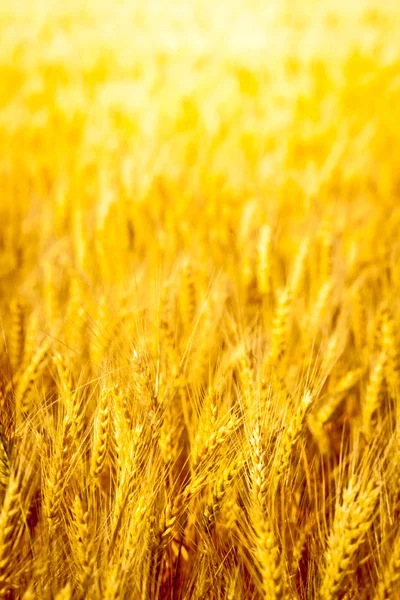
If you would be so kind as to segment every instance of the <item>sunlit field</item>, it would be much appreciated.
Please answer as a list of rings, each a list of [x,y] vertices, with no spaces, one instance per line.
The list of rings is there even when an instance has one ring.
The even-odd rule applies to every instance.
[[[400,5],[397,1],[337,0],[195,0],[101,1],[1,0],[0,5],[0,599],[49,600],[387,600],[400,598]]]

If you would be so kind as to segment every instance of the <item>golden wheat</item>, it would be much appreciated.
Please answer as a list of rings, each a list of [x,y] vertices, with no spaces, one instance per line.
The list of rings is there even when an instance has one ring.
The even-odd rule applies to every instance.
[[[0,548],[0,597],[5,599],[222,600],[396,599],[399,595],[400,437],[400,207],[399,188],[400,156],[400,12],[395,0],[249,1],[176,0],[143,2],[3,0],[0,4]]]

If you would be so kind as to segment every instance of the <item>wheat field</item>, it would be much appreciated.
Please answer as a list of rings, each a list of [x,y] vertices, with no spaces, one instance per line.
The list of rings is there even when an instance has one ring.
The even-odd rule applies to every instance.
[[[1,0],[0,17],[0,598],[32,600],[221,600],[400,599],[400,5],[394,0],[280,0],[173,0],[138,2],[123,0]]]

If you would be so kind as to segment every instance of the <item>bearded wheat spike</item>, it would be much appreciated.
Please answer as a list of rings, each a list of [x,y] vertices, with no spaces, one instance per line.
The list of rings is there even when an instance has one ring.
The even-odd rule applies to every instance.
[[[256,538],[256,554],[262,578],[262,586],[263,598],[266,600],[280,600],[286,597],[286,592],[283,579],[280,551],[276,543],[271,524],[265,514],[258,510],[256,515],[253,520]]]
[[[129,503],[138,478],[138,464],[140,460],[142,450],[144,450],[143,427],[138,425],[133,432],[129,432],[126,426],[125,420],[122,413],[119,418],[115,417],[114,424],[114,428],[116,440],[117,458],[117,487],[113,512],[112,529],[114,537],[118,534],[124,512]],[[123,442],[127,440],[129,435],[132,439],[129,448],[123,447]]]
[[[238,364],[238,368],[241,384],[242,382],[243,394],[245,405],[248,409],[251,405],[252,397],[254,386],[254,371],[248,352],[246,352],[245,348],[241,348],[240,353]]]
[[[0,424],[0,487],[7,488],[11,472],[11,463],[7,440],[4,434],[2,426]]]
[[[183,491],[176,496],[172,503],[168,503],[164,510],[160,529],[164,547],[174,534],[179,517],[186,511],[190,499],[197,494],[204,488],[207,478],[207,462],[228,438],[234,430],[236,426],[236,420],[231,417],[225,425],[221,425],[218,429],[213,431],[199,451],[195,454],[192,466],[192,477],[188,484],[184,487]]]
[[[322,425],[328,422],[332,419],[335,412],[345,397],[346,392],[347,392],[356,385],[364,372],[364,368],[357,368],[347,372],[336,384],[333,391],[323,403],[322,405],[314,416],[315,423]]]
[[[130,425],[126,411],[125,398],[118,386],[115,386],[111,397],[113,434],[114,448],[116,462],[117,478],[119,478],[123,472],[129,457],[130,447],[125,444],[130,435]],[[135,443],[143,428],[138,428],[135,432],[133,439]],[[133,446],[137,446],[134,442]]]
[[[209,386],[202,405],[199,417],[196,435],[194,444],[195,452],[202,446],[214,431],[218,428],[217,426],[219,415],[220,394],[216,392],[213,386]]]
[[[221,426],[213,431],[200,448],[196,450],[192,466],[193,473],[199,472],[201,468],[213,454],[229,437],[235,429],[237,425],[237,421],[234,417],[230,417],[226,424]]]
[[[60,385],[64,403],[73,423],[74,432],[73,436],[75,439],[75,446],[79,443],[84,425],[84,409],[82,400],[79,395],[78,391],[74,387],[74,380],[72,372],[66,363],[60,355],[55,355],[53,359],[56,365],[58,374],[60,379]]]
[[[94,427],[94,439],[91,460],[91,475],[93,479],[97,478],[102,472],[107,452],[109,437],[109,392],[108,388],[103,388],[100,395],[99,405]]]
[[[12,584],[13,575],[10,570],[15,556],[13,553],[16,542],[18,538],[21,526],[19,522],[21,507],[21,497],[20,482],[13,476],[9,481],[0,517],[0,598],[5,598]]]
[[[293,449],[303,429],[305,415],[311,403],[312,399],[311,393],[308,390],[304,395],[299,405],[295,411],[288,425],[285,429],[280,442],[278,448],[275,458],[276,470],[276,476],[274,480],[274,485],[278,486],[278,485],[286,473],[288,468]]]
[[[365,395],[364,402],[362,406],[362,411],[363,427],[366,435],[369,439],[372,433],[371,428],[372,423],[370,423],[375,412],[379,407],[384,379],[384,372],[386,361],[386,352],[381,352],[371,372]]]
[[[135,556],[135,552],[137,552],[139,540],[140,541],[143,528],[147,521],[146,516],[148,514],[149,506],[149,499],[145,496],[139,497],[139,499],[133,514],[129,528],[129,532],[126,550],[126,560],[129,564],[130,558]]]
[[[181,451],[180,443],[183,426],[176,414],[176,409],[174,406],[173,399],[172,397],[168,403],[164,403],[163,418],[158,439],[161,455],[166,466],[172,466],[177,460]]]
[[[31,393],[32,389],[37,379],[48,352],[48,344],[44,343],[38,350],[21,376],[17,385],[16,394],[17,408],[20,415],[26,415],[30,411]]]
[[[154,400],[154,392],[151,388],[151,384],[150,375],[147,369],[143,356],[140,355],[137,350],[134,350],[131,364],[132,368],[133,381],[134,389],[138,399],[152,407]]]
[[[204,401],[205,416],[206,420],[209,425],[211,429],[215,429],[218,419],[219,407],[219,394],[211,384],[208,388],[206,397]]]
[[[301,290],[302,283],[305,275],[307,260],[309,253],[310,246],[310,242],[309,238],[305,238],[302,242],[299,249],[292,271],[289,285],[294,299],[297,297]]]
[[[265,504],[265,495],[267,488],[268,481],[267,478],[267,454],[261,426],[260,419],[257,419],[250,441],[252,452],[252,491],[256,498],[258,505],[263,508]]]
[[[53,360],[56,366],[60,382],[60,389],[63,396],[68,397],[72,393],[73,385],[73,379],[72,374],[66,363],[65,359],[59,354],[53,355]]]
[[[388,564],[384,570],[382,579],[378,585],[377,591],[374,597],[374,600],[390,600],[390,598],[395,598],[395,594],[398,592],[400,581],[400,536],[399,533],[396,537],[392,550]]]
[[[341,394],[348,391],[355,386],[362,376],[364,372],[364,367],[360,367],[349,371],[340,379],[335,388],[335,393]]]
[[[320,600],[332,600],[337,599],[344,581],[351,571],[354,555],[363,542],[373,519],[376,503],[381,490],[374,479],[370,480],[366,486],[365,490],[358,491],[354,478],[343,493],[343,499],[341,504],[337,506],[336,512],[331,532],[329,536],[322,581],[319,594]]]
[[[307,343],[312,344],[322,322],[329,304],[329,300],[332,292],[333,286],[332,280],[327,280],[322,285],[320,289],[311,313],[308,317],[304,328],[306,332]]]
[[[73,549],[80,587],[84,590],[91,576],[92,568],[90,556],[91,554],[91,545],[90,534],[88,525],[89,521],[89,514],[87,510],[85,510],[79,494],[76,494],[72,510],[73,514],[73,524],[74,530],[73,541],[74,539]]]
[[[324,354],[322,358],[322,363],[323,369],[326,369],[329,373],[332,369],[332,367],[335,363],[343,350],[343,342],[341,339],[341,331],[338,327],[330,337],[327,344]]]
[[[370,342],[370,351],[374,353],[378,353],[382,348],[382,331],[388,308],[387,300],[383,300],[379,305],[374,318],[372,332]]]
[[[62,428],[62,433],[54,454],[51,461],[49,476],[47,480],[46,492],[45,497],[46,515],[50,522],[51,526],[56,525],[59,519],[59,513],[61,505],[63,492],[66,483],[65,479],[69,464],[70,455],[73,438],[73,423],[68,413],[64,420]]]
[[[286,287],[280,295],[273,322],[271,336],[271,341],[269,357],[271,364],[281,360],[287,348],[289,331],[289,320],[292,303],[292,292],[290,287]]]
[[[24,323],[24,347],[22,369],[26,370],[35,354],[37,346],[37,341],[39,330],[39,318],[37,312],[33,311],[26,320],[26,326]]]
[[[266,502],[266,494],[268,482],[267,475],[267,455],[260,420],[257,419],[250,442],[253,456],[250,464],[252,501],[251,517],[255,535],[255,550],[258,566],[261,574],[263,598],[267,600],[279,600],[284,597],[285,591],[279,554],[280,552],[275,540],[272,523],[268,514]]]
[[[19,300],[14,300],[11,305],[11,323],[10,346],[10,361],[12,366],[15,371],[21,366],[23,360],[24,348],[24,341],[25,319],[24,308],[22,304]]]
[[[160,542],[162,547],[165,547],[174,536],[179,518],[185,513],[188,507],[188,504],[192,496],[192,488],[191,484],[187,484],[181,493],[178,494],[173,501],[167,503],[163,512],[160,525]],[[198,488],[198,481],[197,485],[196,492]]]
[[[224,470],[221,477],[218,481],[213,490],[210,501],[207,503],[203,514],[205,526],[208,531],[214,526],[221,508],[221,506],[226,495],[240,471],[243,465],[242,457],[239,457],[235,459],[231,465]]]
[[[121,565],[117,563],[112,563],[107,570],[105,577],[104,595],[103,596],[104,600],[119,600],[121,596]]]

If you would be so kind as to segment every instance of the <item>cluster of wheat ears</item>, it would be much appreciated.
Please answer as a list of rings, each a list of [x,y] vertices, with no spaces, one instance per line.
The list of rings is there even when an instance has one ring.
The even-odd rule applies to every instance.
[[[400,55],[395,42],[400,23],[394,4],[354,2],[348,11],[342,2],[304,3],[213,3],[209,1],[150,3],[138,8],[133,2],[41,3],[23,0],[0,10],[0,131],[0,599],[277,600],[400,599],[400,193]]]

